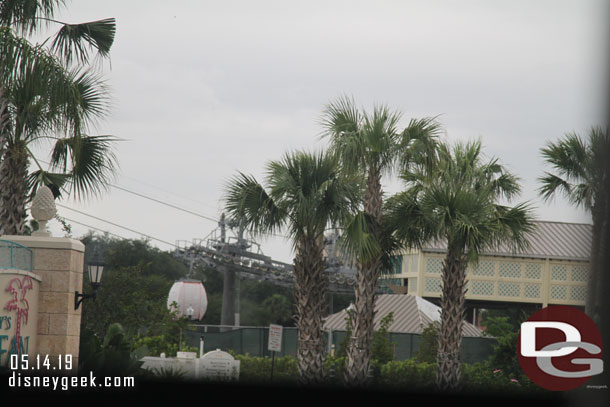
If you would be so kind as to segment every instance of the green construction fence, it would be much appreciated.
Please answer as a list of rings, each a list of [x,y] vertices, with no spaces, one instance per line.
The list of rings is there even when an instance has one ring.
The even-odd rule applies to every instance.
[[[272,352],[268,350],[268,327],[242,327],[238,328],[228,327],[224,328],[211,326],[191,326],[189,330],[183,333],[186,345],[199,349],[201,339],[203,339],[204,347],[204,352],[220,349],[224,351],[232,351],[238,354],[248,354],[256,357],[271,356]],[[461,360],[465,363],[472,363],[481,362],[489,358],[493,353],[494,347],[497,343],[496,338],[484,337],[462,337]],[[421,335],[408,333],[390,333],[389,338],[394,348],[394,360],[406,360],[415,356],[421,340]],[[292,327],[284,327],[282,331],[282,352],[276,352],[277,357],[288,355],[296,358],[297,344],[297,329]],[[326,332],[326,348],[330,351],[332,347],[328,345],[329,333],[335,350],[339,348],[339,344],[344,340],[346,333],[342,331]]]

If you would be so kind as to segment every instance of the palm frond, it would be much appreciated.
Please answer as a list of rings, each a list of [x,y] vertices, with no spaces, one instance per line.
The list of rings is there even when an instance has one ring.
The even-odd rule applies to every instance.
[[[342,134],[358,132],[362,121],[362,117],[360,111],[355,105],[353,98],[348,98],[347,96],[343,96],[325,106],[320,123],[323,127],[325,136],[334,136]]]
[[[548,143],[541,151],[543,158],[555,168],[558,173],[566,177],[567,180],[581,180],[587,178],[587,163],[588,161],[587,148],[583,140],[577,135],[573,133],[569,133],[556,143]]]
[[[343,232],[339,239],[339,246],[342,252],[349,258],[354,258],[361,262],[365,262],[381,255],[381,246],[373,231],[375,220],[368,214],[362,211],[360,211],[352,217],[345,227]]]
[[[114,18],[108,18],[100,20],[76,24],[64,24],[56,34],[50,48],[69,64],[75,61],[86,65],[89,61],[89,52],[96,49],[98,57],[107,58],[114,40],[116,29],[116,22]]]
[[[225,188],[225,196],[226,208],[231,218],[241,223],[247,229],[256,234],[273,233],[279,230],[286,220],[286,215],[275,203],[272,198],[268,195],[263,186],[258,183],[255,178],[242,173],[240,173],[229,180]]]
[[[476,262],[479,253],[491,245],[496,245],[502,242],[514,241],[520,248],[526,243],[522,236],[531,226],[530,208],[522,204],[500,210],[495,201],[500,197],[514,198],[520,189],[517,178],[505,170],[496,158],[492,158],[486,162],[482,162],[481,145],[479,141],[464,143],[457,143],[451,146],[441,142],[438,147],[438,161],[430,173],[416,167],[413,171],[403,173],[402,178],[407,182],[408,190],[393,197],[388,202],[383,217],[396,224],[395,236],[404,242],[424,242],[428,240],[440,241],[445,239],[452,250],[463,253],[471,262]]]
[[[70,94],[71,98],[66,105],[65,118],[70,124],[70,131],[76,134],[86,130],[85,124],[93,123],[105,117],[109,110],[110,105],[109,98],[109,91],[105,82],[99,74],[90,70],[81,71],[79,70],[73,70],[70,74],[71,93]]]
[[[502,172],[498,177],[492,178],[489,186],[498,196],[502,196],[509,200],[511,200],[520,194],[521,190],[517,177],[510,173]]]
[[[6,89],[6,96],[14,110],[14,121],[20,125],[20,133],[24,138],[33,139],[44,133],[64,133],[79,134],[85,131],[88,125],[106,114],[109,104],[108,90],[99,76],[91,71],[67,70],[56,57],[40,46],[34,46],[26,40],[14,37],[9,31],[2,29],[0,33],[0,50],[7,59],[7,64],[0,64],[0,86]]]
[[[3,0],[0,4],[0,25],[14,28],[17,32],[31,34],[38,28],[41,23],[48,25],[54,14],[57,9],[65,4],[65,0]]]
[[[490,241],[496,244],[507,243],[514,252],[521,252],[530,247],[530,239],[531,235],[534,230],[534,218],[532,214],[532,204],[528,202],[524,202],[509,208],[503,207],[497,204],[497,230]]]
[[[30,194],[28,199],[32,200],[35,195],[37,190],[43,185],[49,187],[53,193],[54,197],[56,199],[62,196],[62,191],[66,185],[70,182],[70,175],[65,173],[54,173],[42,170],[37,170],[29,175],[27,183]]]
[[[558,176],[547,172],[546,171],[544,176],[538,178],[538,181],[542,184],[538,191],[545,201],[551,200],[557,191],[561,191],[567,197],[569,197],[571,193],[571,187],[570,183]]]
[[[412,165],[418,165],[427,171],[430,172],[437,162],[438,137],[442,129],[440,125],[436,120],[436,116],[431,118],[415,119],[411,119],[409,123],[400,136],[397,148],[398,163],[401,171],[408,171]]]
[[[340,163],[336,156],[328,152],[311,153],[298,151],[285,154],[280,160],[273,160],[268,163],[265,186],[261,185],[253,177],[240,173],[229,181],[226,187],[225,199],[227,211],[233,218],[242,220],[248,229],[256,233],[268,233],[278,231],[283,227],[295,246],[302,239],[316,240],[322,237],[327,227],[342,226],[356,211],[361,201],[362,183],[359,177],[347,175],[341,171]]]
[[[382,220],[382,228],[385,234],[389,233],[404,247],[414,248],[419,247],[436,234],[430,228],[435,224],[426,217],[431,214],[426,214],[421,205],[419,190],[412,188],[399,193],[389,198],[385,203]]]
[[[575,133],[568,133],[556,143],[549,143],[541,150],[541,154],[549,164],[551,164],[556,174],[546,172],[544,176],[539,178],[541,185],[538,192],[545,200],[549,200],[558,192],[565,196],[569,202],[576,206],[582,206],[588,210],[592,210],[597,199],[606,192],[603,189],[604,182],[605,166],[608,158],[607,154],[610,149],[610,135],[600,127],[592,127],[586,142]]]
[[[96,196],[107,189],[114,178],[117,167],[117,161],[112,148],[117,139],[109,135],[91,136],[83,135],[59,139],[54,146],[51,157],[51,168],[58,169],[70,175],[70,179],[74,194],[77,199],[81,199]]]

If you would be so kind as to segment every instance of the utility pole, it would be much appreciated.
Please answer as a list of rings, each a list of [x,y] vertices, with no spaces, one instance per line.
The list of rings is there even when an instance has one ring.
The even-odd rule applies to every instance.
[[[221,325],[226,326],[233,326],[235,322],[235,301],[234,297],[235,289],[235,272],[228,266],[222,265],[219,270],[223,272],[224,277],[223,284],[223,298],[221,314]],[[221,236],[220,239],[222,246],[221,251],[225,253],[228,247],[226,240],[226,227],[225,216],[223,212],[220,219],[219,224]],[[229,328],[222,328],[223,332]]]

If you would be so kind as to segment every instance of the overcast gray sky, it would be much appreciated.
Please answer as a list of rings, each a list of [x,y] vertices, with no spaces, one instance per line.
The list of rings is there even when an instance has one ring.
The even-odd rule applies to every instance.
[[[352,96],[365,109],[379,102],[403,113],[404,125],[411,118],[439,115],[449,141],[481,138],[486,155],[495,156],[522,179],[523,194],[518,201],[533,201],[538,219],[590,223],[590,216],[559,199],[546,204],[537,197],[538,179],[546,168],[538,150],[572,130],[585,136],[590,126],[606,124],[607,2],[602,0],[482,1],[236,1],[90,1],[73,1],[56,17],[73,23],[115,16],[118,28],[111,56],[111,70],[107,63],[103,71],[112,90],[114,107],[109,117],[98,126],[98,134],[111,134],[122,139],[116,151],[121,167],[115,185],[216,219],[221,214],[224,183],[239,170],[262,179],[265,164],[289,150],[323,148],[318,121],[325,104],[344,94]],[[103,198],[80,203],[64,199],[61,204],[171,243],[205,237],[217,224],[113,188]],[[59,215],[131,239],[140,235],[60,207]],[[290,245],[279,239],[262,240],[264,252],[281,261],[291,262]],[[89,228],[70,222],[77,239]],[[399,184],[386,179],[386,192],[398,192]],[[154,240],[150,243],[165,250],[172,247]],[[62,235],[55,221],[54,235]]]

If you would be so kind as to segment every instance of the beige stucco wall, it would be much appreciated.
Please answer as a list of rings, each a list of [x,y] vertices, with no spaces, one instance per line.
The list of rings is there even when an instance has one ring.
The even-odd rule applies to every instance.
[[[58,365],[60,355],[64,361],[67,354],[71,356],[73,368],[78,366],[80,336],[81,306],[78,310],[74,310],[74,300],[76,291],[82,292],[84,257],[84,245],[80,242],[73,239],[35,236],[2,236],[0,239],[16,242],[31,249],[33,253],[33,274],[40,279],[38,314],[36,318],[37,340],[37,353],[42,357],[47,357],[52,366]]]
[[[554,305],[563,305],[584,306],[585,300],[587,278],[590,265],[588,261],[573,261],[553,259],[528,258],[493,256],[480,256],[478,265],[468,267],[466,276],[467,282],[466,300],[473,300],[524,303],[537,303],[543,306]],[[441,297],[441,272],[444,254],[438,253],[426,253],[418,251],[403,252],[401,272],[385,275],[381,278],[408,280],[408,293],[425,297]]]

